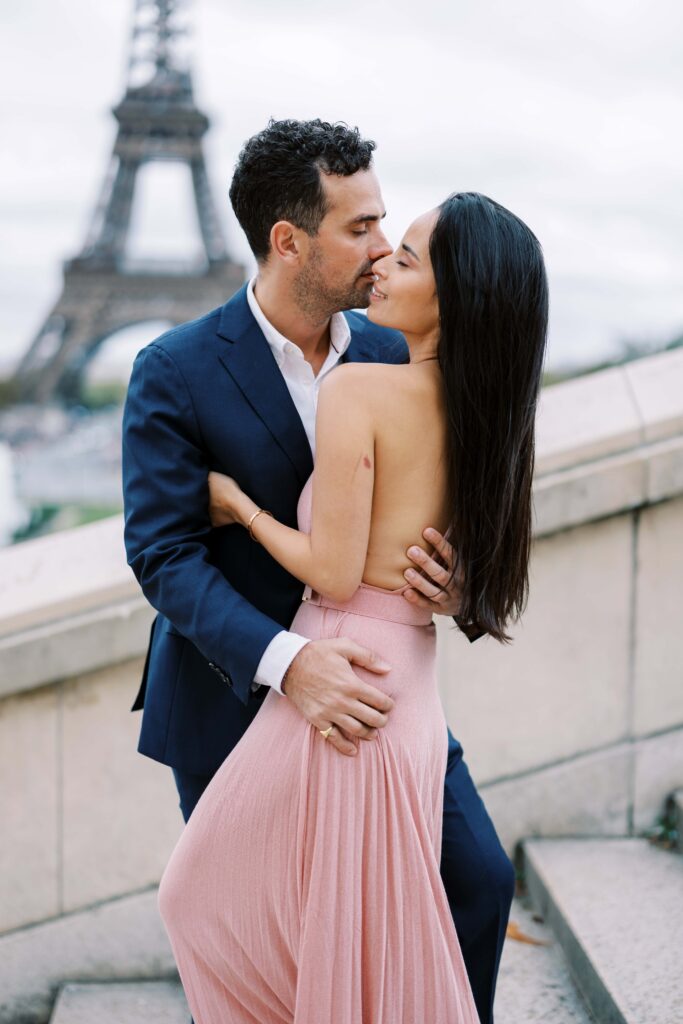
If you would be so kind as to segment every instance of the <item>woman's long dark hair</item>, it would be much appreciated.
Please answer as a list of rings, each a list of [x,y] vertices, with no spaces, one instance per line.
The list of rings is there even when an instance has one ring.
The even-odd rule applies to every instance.
[[[430,241],[430,255],[436,282],[440,321],[438,357],[444,380],[449,437],[448,450],[451,521],[446,535],[456,548],[454,574],[462,583],[462,601],[457,623],[474,625],[504,643],[512,638],[504,631],[508,618],[518,619],[527,603],[531,533],[535,416],[547,336],[548,288],[541,246],[529,228],[511,212],[481,193],[455,193],[443,202]]]

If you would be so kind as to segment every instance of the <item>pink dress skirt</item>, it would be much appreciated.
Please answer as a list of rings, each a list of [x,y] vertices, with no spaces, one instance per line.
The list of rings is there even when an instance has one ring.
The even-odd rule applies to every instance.
[[[372,740],[358,740],[356,757],[342,755],[296,709],[286,696],[270,691],[254,719],[202,795],[171,856],[159,886],[159,905],[195,1024],[480,1024],[439,868],[448,737],[436,676],[436,631],[429,611],[412,606],[402,596],[405,587],[392,591],[362,583],[349,602],[335,603],[314,593],[300,605],[290,629],[313,639],[343,636],[378,652],[393,668],[383,676],[354,665],[357,675],[395,700],[387,723]],[[310,529],[310,478],[298,503],[300,529]]]

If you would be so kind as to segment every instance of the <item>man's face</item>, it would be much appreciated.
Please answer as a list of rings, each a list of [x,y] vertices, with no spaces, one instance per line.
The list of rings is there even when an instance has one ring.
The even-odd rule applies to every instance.
[[[368,307],[373,281],[372,263],[393,251],[381,229],[381,221],[385,214],[379,183],[373,169],[369,168],[348,176],[321,173],[323,186],[328,202],[328,211],[322,221],[317,235],[307,240],[306,257],[294,285],[299,305],[312,316],[323,318],[343,309]]]

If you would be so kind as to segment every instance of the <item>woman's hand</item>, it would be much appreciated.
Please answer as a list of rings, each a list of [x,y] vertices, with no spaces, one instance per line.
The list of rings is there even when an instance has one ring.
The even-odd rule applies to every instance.
[[[244,525],[242,514],[246,504],[249,500],[242,490],[233,478],[220,472],[210,471],[208,475],[209,493],[209,512],[211,524],[218,527],[238,523]]]

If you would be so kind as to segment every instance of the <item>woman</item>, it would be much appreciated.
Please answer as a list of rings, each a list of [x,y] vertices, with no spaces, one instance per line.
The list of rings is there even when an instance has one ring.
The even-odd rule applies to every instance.
[[[477,1013],[439,870],[447,733],[435,672],[436,635],[429,611],[403,600],[405,552],[428,521],[450,536],[458,552],[454,569],[462,580],[462,616],[504,643],[506,622],[520,615],[527,599],[535,413],[547,332],[547,284],[540,244],[522,221],[482,194],[461,192],[413,222],[396,252],[374,264],[376,280],[368,315],[374,322],[403,330],[411,353],[409,365],[349,364],[337,368],[321,385],[316,426],[317,467],[300,494],[297,531],[277,522],[227,477],[211,474],[212,518],[216,524],[241,524],[286,569],[308,585],[291,629],[313,638],[343,635],[374,649],[393,667],[385,676],[371,678],[395,703],[373,740],[357,744],[357,757],[341,756],[326,740],[334,725],[311,726],[289,702],[270,692],[244,736],[223,763],[193,813],[162,878],[158,900],[196,1023],[328,1024],[478,1024]]]

